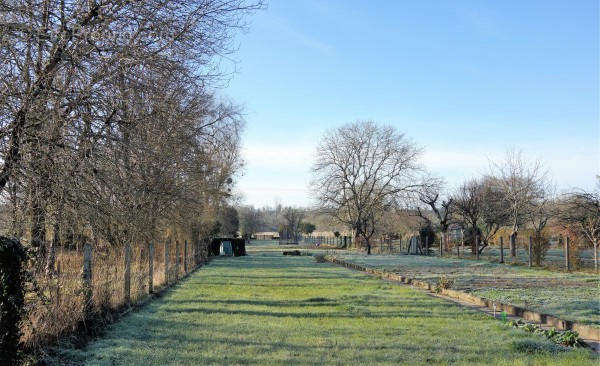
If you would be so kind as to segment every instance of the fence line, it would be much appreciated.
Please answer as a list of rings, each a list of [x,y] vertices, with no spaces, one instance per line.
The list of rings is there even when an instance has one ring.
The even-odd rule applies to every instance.
[[[107,314],[146,300],[158,290],[166,288],[196,269],[204,262],[204,252],[200,250],[201,243],[198,239],[190,243],[166,240],[162,246],[152,242],[137,245],[125,245],[119,248],[103,248],[86,241],[81,250],[62,248],[58,248],[56,255],[56,271],[51,277],[41,273],[34,276],[39,296],[27,296],[25,308],[27,315],[22,327],[23,332],[22,341],[26,347],[44,346],[72,333],[89,319],[113,318]]]

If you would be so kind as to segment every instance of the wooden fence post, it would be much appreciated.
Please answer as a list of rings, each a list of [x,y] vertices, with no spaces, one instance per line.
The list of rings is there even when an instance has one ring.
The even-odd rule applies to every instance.
[[[154,268],[153,264],[154,260],[154,245],[152,241],[150,241],[148,245],[148,288],[149,294],[153,294],[153,286]]]
[[[90,243],[86,241],[83,248],[83,267],[82,271],[83,287],[84,303],[85,319],[91,314],[92,306],[92,247]]]
[[[124,265],[125,269],[124,270],[124,304],[129,305],[131,301],[130,293],[131,283],[131,247],[130,243],[126,243],[124,250]]]
[[[463,248],[464,250],[464,229],[461,229],[461,245]],[[458,254],[459,259],[460,257],[460,249],[457,250]]]
[[[187,240],[188,239],[184,240],[184,272],[187,276],[188,268],[188,245]]]
[[[479,242],[480,238],[479,235],[476,235],[475,240],[476,257],[477,261],[478,260],[480,259],[479,248]]]
[[[176,282],[179,278],[180,272],[180,248],[178,240],[176,240],[175,243],[175,271],[176,271],[175,276],[175,280]]]
[[[503,238],[504,237],[500,236],[500,263],[504,263],[503,242]]]
[[[164,244],[164,261],[165,281],[165,285],[168,286],[169,282],[169,240],[166,240]]]
[[[532,238],[530,235],[529,239],[528,250],[528,267],[532,267]]]
[[[444,234],[442,231],[440,238],[440,242],[439,249],[440,257],[443,257],[443,252],[444,238]]]
[[[596,238],[593,244],[594,246],[594,269],[597,274],[599,269],[598,266],[598,250],[599,240]]]
[[[198,253],[199,251],[198,242],[198,238],[194,238],[193,240],[193,244],[192,248],[193,252],[193,265],[194,269],[198,267],[199,263]]]
[[[570,271],[570,265],[569,250],[570,238],[567,236],[565,239],[564,248],[565,262],[565,266],[567,271]]]

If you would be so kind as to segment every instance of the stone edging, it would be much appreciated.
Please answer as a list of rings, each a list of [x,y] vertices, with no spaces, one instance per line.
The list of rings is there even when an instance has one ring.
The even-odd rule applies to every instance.
[[[461,291],[446,289],[442,289],[441,294],[446,296],[464,301],[475,305],[482,306],[492,309],[495,307],[497,311],[504,311],[509,315],[520,317],[528,321],[534,322],[546,326],[551,326],[561,330],[573,330],[579,333],[580,338],[596,341],[600,341],[600,329],[570,321],[561,319],[557,317],[508,304],[483,298]],[[387,271],[370,268],[353,263],[344,261],[335,257],[325,256],[326,261],[349,268],[375,275],[381,278],[393,281],[400,282],[422,289],[433,292],[435,286],[425,281],[418,280]]]

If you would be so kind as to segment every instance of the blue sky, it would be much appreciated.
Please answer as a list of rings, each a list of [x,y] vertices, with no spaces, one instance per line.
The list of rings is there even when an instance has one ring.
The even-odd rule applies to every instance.
[[[244,106],[247,124],[243,137],[243,151],[246,162],[245,172],[238,180],[238,189],[248,204],[271,206],[276,199],[284,204],[310,205],[310,168],[316,143],[325,131],[351,121],[367,119],[394,126],[426,150],[422,162],[432,171],[446,178],[450,189],[466,179],[487,171],[490,160],[499,159],[508,148],[522,149],[526,156],[542,160],[560,189],[575,187],[591,188],[600,169],[598,1],[363,1],[271,0],[267,9],[251,16],[249,31],[236,38],[240,48],[235,55],[234,75],[222,93]]]

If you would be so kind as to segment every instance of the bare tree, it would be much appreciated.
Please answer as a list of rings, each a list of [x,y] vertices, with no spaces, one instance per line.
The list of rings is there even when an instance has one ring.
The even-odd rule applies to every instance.
[[[521,151],[515,150],[508,150],[503,161],[497,164],[492,164],[491,169],[491,174],[494,178],[494,184],[498,186],[502,191],[509,208],[511,232],[509,244],[511,256],[516,256],[516,240],[519,229],[527,220],[527,210],[531,207],[531,203],[539,198],[546,183],[547,173],[539,161],[528,162],[524,159]]]
[[[548,184],[544,187],[541,187],[538,197],[530,203],[530,207],[526,211],[526,216],[529,223],[534,231],[535,235],[540,236],[542,232],[551,220],[558,216],[559,212],[556,199],[555,189],[553,185]]]
[[[453,197],[449,197],[445,199],[441,198],[444,182],[441,178],[431,176],[428,176],[422,185],[422,189],[417,194],[419,203],[426,205],[434,215],[439,225],[443,240],[447,240],[447,231],[452,222]],[[418,215],[425,219],[427,216],[419,206],[417,206]]]
[[[596,191],[589,191],[581,190],[568,194],[565,204],[563,205],[560,218],[562,222],[573,228],[580,233],[593,245],[594,251],[594,267],[597,272],[599,268],[598,263],[598,247],[600,244],[600,178],[597,178]]]
[[[480,253],[490,244],[490,240],[506,222],[509,212],[506,206],[501,190],[494,184],[494,180],[487,177],[479,179],[474,179],[466,182],[461,186],[455,194],[453,200],[456,213],[461,220],[467,224],[469,232],[469,239],[471,242],[472,253],[476,253],[475,242],[475,236],[479,236],[481,244],[479,248]]]
[[[302,227],[302,221],[305,215],[303,211],[297,208],[291,207],[284,207],[281,212],[283,232],[283,237],[288,239],[292,239],[296,243],[298,243]]]
[[[557,216],[558,212],[553,186],[549,185],[542,190],[540,196],[531,203],[531,207],[527,211],[527,219],[534,232],[532,239],[532,256],[536,265],[541,265],[551,244],[550,239],[544,232],[544,230],[550,221]]]
[[[251,206],[242,207],[238,210],[240,213],[240,228],[243,236],[249,239],[252,235],[258,231],[263,224],[263,217],[261,211]]]
[[[376,224],[385,210],[409,193],[414,192],[420,187],[420,180],[417,176],[421,171],[417,161],[422,151],[394,128],[389,126],[378,126],[374,122],[367,121],[347,124],[325,134],[318,145],[316,160],[312,169],[313,173],[312,188],[320,203],[321,208],[332,213],[339,222],[354,230],[356,241],[364,240],[369,255],[371,251],[371,240],[376,230]]]
[[[111,245],[122,245],[133,238],[159,235],[169,227],[201,227],[197,222],[204,212],[220,206],[229,198],[232,179],[241,166],[239,138],[243,125],[238,108],[231,104],[217,102],[212,87],[222,79],[217,59],[232,52],[232,30],[243,26],[243,15],[261,6],[261,1],[229,0],[201,1],[193,0],[125,2],[121,1],[14,1],[0,1],[0,190],[13,210],[13,232],[29,240],[38,254],[38,265],[46,255],[46,237],[51,234],[47,265],[51,273],[54,247],[86,232]]]

